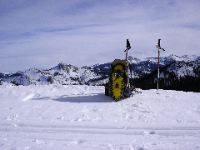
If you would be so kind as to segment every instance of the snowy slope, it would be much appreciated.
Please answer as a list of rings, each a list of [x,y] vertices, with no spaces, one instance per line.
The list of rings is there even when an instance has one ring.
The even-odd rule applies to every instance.
[[[189,149],[196,150],[200,149],[200,93],[169,91],[160,90],[159,93],[155,90],[140,91],[139,93],[135,93],[132,97],[119,102],[115,102],[109,97],[104,96],[104,87],[94,87],[83,85],[53,85],[46,85],[14,86],[4,85],[0,86],[0,149],[3,150],[13,149],[18,150],[35,150],[42,149],[55,150],[53,149],[66,150],[122,150],[163,150],[176,149],[187,150]]]

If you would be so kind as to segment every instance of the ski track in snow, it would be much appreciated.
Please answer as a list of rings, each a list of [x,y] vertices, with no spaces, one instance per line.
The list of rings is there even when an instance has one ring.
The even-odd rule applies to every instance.
[[[100,149],[104,149],[101,147],[103,144],[106,149],[119,149],[117,148],[124,149],[145,149],[145,147],[151,148],[158,146],[160,142],[166,144],[174,144],[175,148],[177,144],[184,144],[184,142],[188,143],[188,140],[193,140],[190,144],[198,144],[200,136],[200,128],[156,128],[141,128],[143,127],[137,128],[120,128],[104,126],[105,127],[77,126],[66,126],[32,125],[19,124],[19,125],[14,127],[14,129],[12,125],[4,124],[0,124],[0,131],[7,134],[5,141],[9,139],[14,140],[19,139],[22,141],[34,144],[36,144],[45,148],[49,146],[48,143],[54,143],[54,146],[64,145],[68,145],[65,149],[70,145],[70,147],[74,145],[78,145],[82,148],[91,149],[95,147]],[[119,138],[126,138],[125,142],[130,142],[130,144],[124,143],[124,139],[121,144],[114,143],[122,140]],[[137,144],[143,143],[144,141],[148,141],[144,146],[137,148]],[[134,139],[137,139],[138,142],[134,143]],[[149,143],[149,138],[151,142]],[[195,147],[198,148],[198,146]]]
[[[158,92],[154,90],[141,91],[140,93],[134,93],[132,97],[119,102],[115,102],[109,97],[104,96],[104,87],[76,86],[69,86],[53,85],[35,86],[31,85],[26,87],[22,86],[16,87],[15,86],[0,86],[0,150],[15,150],[60,149],[91,150],[95,149],[104,150],[140,150],[177,149],[186,150],[191,149],[196,150],[200,149],[200,93],[173,91],[167,91],[161,90]]]

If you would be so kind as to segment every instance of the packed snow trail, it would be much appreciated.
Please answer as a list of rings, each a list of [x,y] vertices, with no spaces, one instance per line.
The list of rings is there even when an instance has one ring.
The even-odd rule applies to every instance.
[[[119,102],[115,102],[109,97],[104,96],[104,87],[78,86],[45,85],[43,86],[16,86],[2,85],[0,89],[0,150],[14,149],[18,150],[39,149],[59,149],[92,150],[96,149],[103,150],[136,150],[179,149],[186,150],[191,149],[196,150],[200,149],[200,93],[158,90],[160,91],[152,90],[141,91],[141,93],[135,93],[132,97]]]
[[[146,148],[151,149],[159,148],[164,149],[176,148],[185,149],[185,148],[189,149],[197,144],[196,148],[198,148],[199,140],[200,129],[195,128],[193,129],[189,128],[171,129],[161,128],[157,129],[155,128],[151,129],[133,128],[129,129],[104,127],[98,128],[99,127],[93,128],[73,126],[60,127],[56,126],[48,127],[50,126],[22,126],[20,125],[17,127],[4,127],[3,129],[1,125],[0,131],[8,133],[4,141],[9,140],[11,145],[19,144],[21,146],[17,149],[27,149],[28,146],[31,149],[36,149],[40,148],[45,149],[56,149],[56,147],[63,149],[77,148],[78,149],[109,149],[110,146],[113,147],[124,149],[135,149],[133,148],[142,149]]]

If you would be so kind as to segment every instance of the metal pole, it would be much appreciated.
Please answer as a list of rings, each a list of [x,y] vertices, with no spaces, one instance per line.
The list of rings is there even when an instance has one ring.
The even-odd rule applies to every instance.
[[[158,46],[158,61],[157,65],[158,69],[157,76],[157,90],[159,90],[159,82],[160,78],[159,80],[160,76],[159,68],[160,60],[160,50]]]
[[[126,52],[125,60],[126,60],[127,64],[128,65],[128,51],[129,51],[129,49],[131,49],[130,43],[128,39],[126,40],[126,49],[125,52]],[[129,76],[128,76],[128,68],[127,68],[127,72],[126,73],[127,73],[127,86],[129,86]],[[127,67],[128,67],[128,66]]]
[[[126,52],[125,60],[127,61],[128,59],[128,49],[125,50]]]
[[[158,39],[158,44],[156,46],[158,50],[158,61],[157,65],[158,69],[157,78],[157,90],[159,90],[159,86],[160,74],[159,65],[160,67],[160,50],[166,51],[164,50],[166,49],[163,49],[160,45],[160,43],[161,39]]]

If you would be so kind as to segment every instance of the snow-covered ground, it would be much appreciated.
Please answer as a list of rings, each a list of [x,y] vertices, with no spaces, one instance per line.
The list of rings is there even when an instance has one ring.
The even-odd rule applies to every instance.
[[[132,97],[119,102],[115,102],[109,97],[104,96],[104,87],[78,86],[47,85],[39,86],[16,86],[2,85],[0,89],[0,150],[55,150],[123,150],[169,150],[173,149],[184,150],[196,150],[200,149],[200,93],[160,90],[158,94],[156,90],[148,90],[135,93]]]

